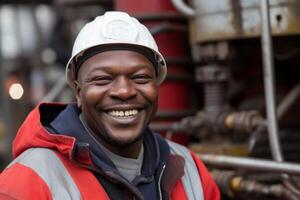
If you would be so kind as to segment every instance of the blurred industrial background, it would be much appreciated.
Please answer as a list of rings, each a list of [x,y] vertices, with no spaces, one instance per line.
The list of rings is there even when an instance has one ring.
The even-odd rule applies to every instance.
[[[300,35],[300,0],[138,0],[0,0],[0,170],[4,168],[11,159],[11,144],[18,128],[30,110],[41,101],[71,102],[75,100],[71,90],[65,83],[65,65],[71,53],[72,43],[76,35],[83,24],[108,10],[119,10],[126,11],[137,18],[149,28],[168,64],[168,76],[160,91],[159,108],[155,121],[151,124],[151,128],[165,137],[185,145],[195,151],[208,166],[222,193],[222,199],[268,199],[293,200],[300,199]]]

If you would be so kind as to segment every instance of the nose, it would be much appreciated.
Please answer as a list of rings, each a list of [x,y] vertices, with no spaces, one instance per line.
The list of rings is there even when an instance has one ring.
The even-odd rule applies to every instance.
[[[115,83],[113,84],[110,90],[110,96],[113,98],[117,99],[126,100],[134,98],[137,94],[136,88],[134,86],[131,82],[131,80],[125,77],[120,77],[115,79]]]

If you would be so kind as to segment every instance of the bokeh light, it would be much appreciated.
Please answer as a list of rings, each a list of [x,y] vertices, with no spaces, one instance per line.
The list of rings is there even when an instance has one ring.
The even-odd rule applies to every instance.
[[[12,99],[17,100],[21,99],[24,93],[24,90],[21,84],[19,83],[15,83],[11,85],[9,89],[9,94]]]

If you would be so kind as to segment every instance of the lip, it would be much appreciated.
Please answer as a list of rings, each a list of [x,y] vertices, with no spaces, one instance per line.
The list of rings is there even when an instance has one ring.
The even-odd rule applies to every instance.
[[[114,117],[108,114],[108,112],[104,112],[104,115],[107,120],[108,118],[108,122],[113,124],[114,125],[119,126],[117,125],[126,126],[130,126],[138,123],[139,120],[141,120],[141,117],[144,113],[145,112],[144,109],[140,109],[137,115],[125,117]],[[123,110],[118,107],[119,108],[112,108],[114,109]],[[127,107],[126,109],[128,109]],[[131,107],[130,109],[132,109]],[[135,109],[137,109],[136,107]]]
[[[140,105],[128,104],[122,104],[118,105],[108,106],[103,109],[104,112],[107,113],[110,111],[114,110],[123,111],[136,109],[136,110],[140,111],[144,109],[144,107]]]

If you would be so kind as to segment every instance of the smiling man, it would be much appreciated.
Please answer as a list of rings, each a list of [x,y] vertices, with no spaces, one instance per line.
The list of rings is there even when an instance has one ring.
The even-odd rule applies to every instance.
[[[0,174],[0,199],[18,200],[47,199],[56,199],[60,200],[71,199],[77,200],[127,199],[154,200],[158,199],[183,200],[215,200],[220,199],[219,192],[213,180],[200,160],[194,154],[184,147],[166,140],[151,131],[148,126],[156,112],[158,96],[158,88],[166,76],[166,63],[149,31],[134,18],[123,12],[107,12],[86,25],[79,33],[74,44],[72,55],[67,65],[67,82],[74,91],[77,102],[66,105],[49,103],[43,103],[31,112],[19,130],[13,145],[14,161]]]
[[[75,80],[76,95],[78,104],[82,112],[82,119],[86,125],[90,128],[92,133],[99,133],[94,135],[97,141],[116,154],[133,158],[137,157],[141,147],[143,139],[143,133],[155,113],[158,94],[155,69],[152,63],[142,54],[137,51],[127,50],[110,50],[107,48],[105,52],[99,53],[85,61],[81,66],[78,72],[77,82]],[[95,52],[92,48],[90,51]]]

